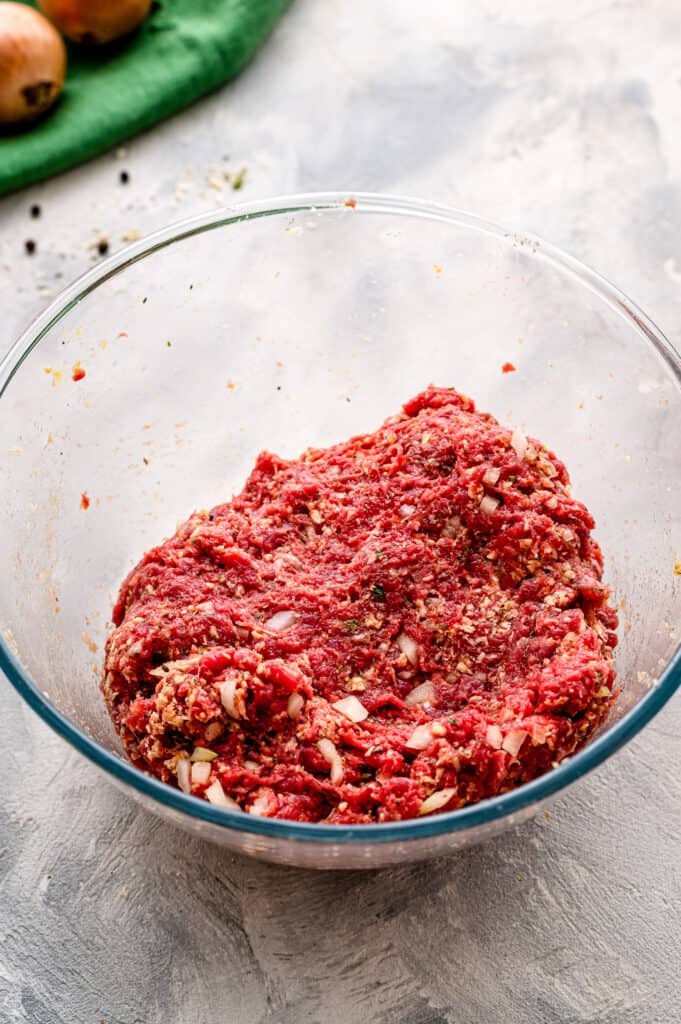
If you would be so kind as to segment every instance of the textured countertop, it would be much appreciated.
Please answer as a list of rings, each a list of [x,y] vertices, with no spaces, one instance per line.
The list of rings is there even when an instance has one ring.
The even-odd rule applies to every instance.
[[[306,873],[240,860],[156,820],[116,790],[51,732],[3,684],[0,740],[6,771],[0,814],[0,1023],[161,1024],[317,1024],[493,1024],[602,1022],[606,1024],[671,1024],[679,1021],[681,937],[681,701],[677,697],[633,743],[553,805],[549,815],[450,859],[367,874]],[[236,198],[223,173],[243,174],[242,198],[330,188],[385,191],[433,198],[544,236],[597,268],[637,300],[678,345],[681,340],[681,9],[675,0],[478,3],[339,0],[296,0],[263,51],[238,81],[114,155],[0,202],[0,343],[4,347],[64,283],[92,264],[100,237],[115,251],[129,237]],[[33,258],[23,252],[28,238],[38,242]],[[40,220],[28,217],[33,202],[42,206]]]

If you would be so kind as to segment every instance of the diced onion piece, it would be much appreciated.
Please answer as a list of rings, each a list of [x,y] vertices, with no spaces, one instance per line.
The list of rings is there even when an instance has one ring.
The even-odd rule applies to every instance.
[[[177,761],[176,770],[178,785],[181,791],[187,794],[191,794],[190,769],[191,771],[190,761],[186,758],[182,758]]]
[[[501,730],[498,725],[492,724],[487,726],[486,735],[486,740],[487,744],[495,749],[501,749],[503,742],[503,736]]]
[[[270,816],[274,814],[278,808],[278,802],[273,792],[268,789],[261,789],[258,793],[248,808],[248,813],[255,816]]]
[[[335,745],[331,740],[324,738],[317,742],[318,749],[324,758],[330,765],[330,780],[332,784],[337,785],[342,781],[344,773],[343,763]]]
[[[241,809],[238,803],[226,794],[220,782],[216,779],[205,791],[205,797],[212,803],[217,806],[236,811],[240,811]]]
[[[405,704],[411,706],[423,703],[434,701],[435,691],[434,684],[430,681],[426,681],[410,691],[405,698]]]
[[[339,756],[335,745],[329,738],[322,738],[317,743],[317,748],[324,758],[326,760],[330,763]]]
[[[258,763],[250,759],[246,759],[243,763],[244,763],[244,767],[251,771],[256,771],[259,767]]]
[[[273,632],[278,633],[282,632],[291,627],[297,619],[296,613],[291,610],[284,610],[276,613],[264,622],[264,628]]]
[[[194,762],[191,767],[191,781],[192,785],[202,785],[208,782],[211,772],[211,767],[209,762]]]
[[[500,475],[500,468],[489,466],[485,472],[482,479],[485,484],[493,486],[498,482]]]
[[[495,512],[499,504],[499,499],[493,496],[485,494],[479,505],[479,511],[484,514],[489,515]]]
[[[399,512],[401,517],[405,518],[411,515],[416,511],[416,507],[410,504],[403,504],[399,506]]]
[[[430,745],[433,740],[432,728],[430,723],[426,723],[415,728],[405,745],[407,749],[419,751],[426,749]]]
[[[528,442],[526,436],[520,429],[515,427],[511,435],[510,444],[516,453],[519,459],[524,459],[528,449]]]
[[[217,757],[217,753],[207,748],[201,746],[197,746],[192,753],[191,758],[191,762],[211,762]]]
[[[397,638],[396,642],[399,649],[407,658],[412,665],[416,666],[418,662],[418,657],[419,649],[417,643],[410,637],[404,633],[401,633]]]
[[[287,706],[287,713],[292,719],[296,719],[299,717],[305,702],[301,693],[294,692],[289,695]]]
[[[528,734],[525,730],[519,729],[511,729],[502,742],[502,748],[512,756],[510,757],[516,757],[524,741]]]
[[[274,566],[277,571],[284,567],[290,567],[298,569],[303,569],[303,563],[293,554],[286,552],[282,552],[274,557]]]
[[[419,815],[429,814],[440,809],[450,802],[456,791],[456,788],[445,788],[433,793],[423,801],[418,811]]]
[[[227,712],[232,718],[237,719],[241,718],[236,702],[236,696],[237,678],[230,677],[219,684],[218,688],[222,704]]]
[[[531,728],[531,740],[534,745],[541,745],[545,743],[550,736],[549,729],[544,725],[540,723],[534,722]]]
[[[366,719],[370,715],[368,711],[358,698],[352,694],[333,703],[332,707],[353,722],[358,723]]]

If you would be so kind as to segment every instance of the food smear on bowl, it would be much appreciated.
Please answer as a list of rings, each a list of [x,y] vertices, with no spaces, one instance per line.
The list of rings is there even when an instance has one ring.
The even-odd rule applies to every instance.
[[[617,617],[602,579],[602,558],[587,508],[571,496],[566,468],[543,444],[476,411],[473,401],[452,389],[429,387],[374,432],[289,461],[261,452],[242,492],[226,504],[193,514],[170,539],[148,552],[123,583],[113,614],[114,629],[108,638],[102,688],[113,722],[134,765],[183,791],[233,810],[299,821],[365,825],[449,811],[517,787],[554,767],[584,744],[603,721],[618,694],[613,663]]]

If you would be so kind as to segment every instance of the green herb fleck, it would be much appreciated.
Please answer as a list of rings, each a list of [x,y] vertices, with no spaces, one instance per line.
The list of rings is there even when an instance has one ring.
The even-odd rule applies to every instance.
[[[360,626],[359,620],[355,619],[346,620],[344,624],[347,629],[352,633],[356,632]]]
[[[381,603],[386,603],[386,597],[384,589],[381,584],[376,584],[372,586],[372,597],[377,601]]]
[[[232,188],[235,190],[240,190],[243,186],[246,173],[246,168],[242,168],[238,173],[232,180]]]
[[[375,552],[375,556],[377,560],[382,560],[385,558],[385,554],[383,550],[379,549]]]

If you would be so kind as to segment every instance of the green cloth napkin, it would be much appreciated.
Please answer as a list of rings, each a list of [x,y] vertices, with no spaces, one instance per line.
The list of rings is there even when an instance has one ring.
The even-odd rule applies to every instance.
[[[236,74],[245,65],[287,5],[288,0],[160,0],[136,35],[104,53],[86,53],[70,47],[67,81],[59,104],[37,126],[17,134],[0,136],[0,194],[23,187],[67,169],[102,152],[177,111]]]

